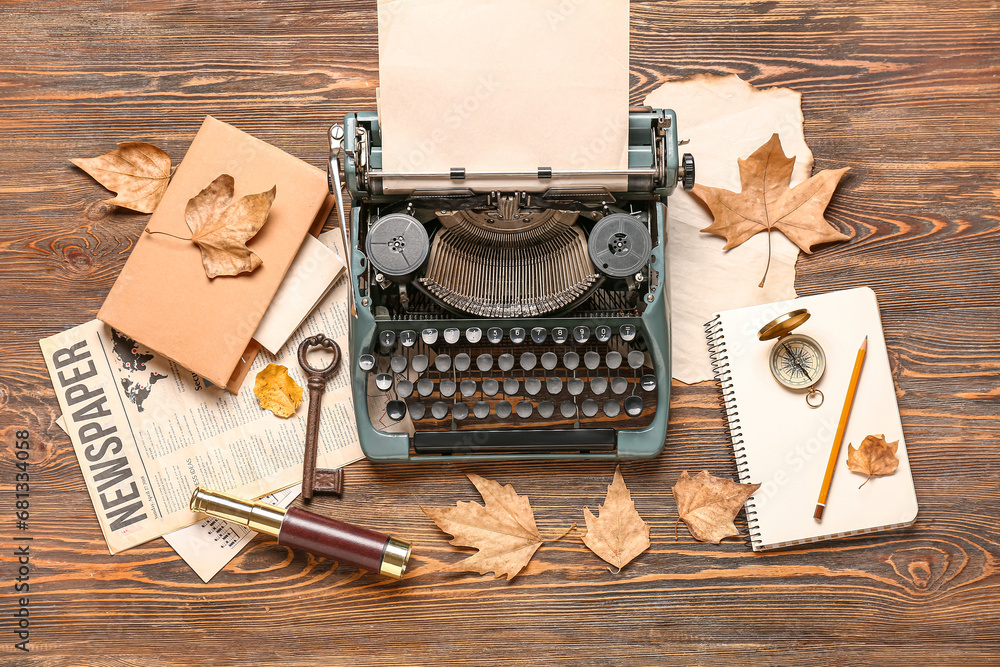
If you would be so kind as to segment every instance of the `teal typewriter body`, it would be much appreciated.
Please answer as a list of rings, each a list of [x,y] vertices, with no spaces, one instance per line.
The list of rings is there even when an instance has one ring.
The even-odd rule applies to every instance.
[[[352,294],[349,360],[357,429],[364,454],[373,461],[452,461],[542,459],[640,459],[658,456],[665,444],[670,398],[670,331],[667,299],[666,200],[679,182],[689,189],[694,183],[694,158],[679,155],[675,114],[669,110],[647,108],[630,112],[628,170],[559,172],[542,166],[533,172],[475,173],[456,168],[444,173],[391,174],[384,171],[378,119],[374,112],[353,113],[331,129],[330,189],[340,197],[340,168],[351,196],[348,276]],[[547,183],[566,173],[593,184],[585,187],[547,187]],[[537,188],[505,188],[504,180],[537,181]]]

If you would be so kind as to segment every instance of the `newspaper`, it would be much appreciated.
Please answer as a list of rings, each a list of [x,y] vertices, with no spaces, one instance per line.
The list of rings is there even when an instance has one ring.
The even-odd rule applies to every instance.
[[[336,340],[346,355],[349,282],[343,276],[277,356],[261,352],[237,395],[230,394],[94,320],[40,342],[56,394],[110,553],[116,553],[204,519],[187,508],[191,492],[197,484],[255,499],[301,481],[306,422],[304,402],[298,416],[283,420],[260,408],[253,391],[256,374],[269,363],[283,364],[301,387],[308,383],[296,360],[297,345],[305,338],[320,332]],[[330,380],[323,398],[318,467],[337,468],[363,457],[357,436],[349,384],[349,364],[344,363]]]

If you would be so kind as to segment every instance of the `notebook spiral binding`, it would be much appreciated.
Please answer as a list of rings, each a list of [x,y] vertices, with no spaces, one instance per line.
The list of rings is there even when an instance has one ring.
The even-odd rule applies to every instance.
[[[750,483],[750,473],[748,467],[738,409],[732,382],[728,353],[720,315],[716,315],[713,319],[704,325],[713,375],[719,384],[722,397],[722,407],[726,417],[732,442],[740,483]],[[757,548],[762,542],[758,528],[757,513],[753,497],[745,505],[752,545]]]

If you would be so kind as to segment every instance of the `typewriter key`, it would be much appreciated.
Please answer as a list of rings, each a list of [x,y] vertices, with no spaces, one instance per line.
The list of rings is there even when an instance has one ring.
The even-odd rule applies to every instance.
[[[544,343],[546,339],[547,335],[547,330],[542,327],[535,327],[531,329],[531,338],[534,343],[539,345]]]
[[[418,373],[423,373],[428,368],[429,362],[427,355],[419,354],[414,356],[411,362],[411,368]]]
[[[629,352],[627,359],[628,360],[628,364],[631,368],[636,369],[642,367],[645,361],[645,356],[643,352],[636,350],[634,350]]]
[[[462,380],[459,386],[461,392],[464,397],[471,397],[476,391],[476,382],[470,379]]]
[[[521,354],[519,361],[521,368],[527,371],[533,370],[536,364],[537,360],[536,355],[530,352],[526,352]]]
[[[358,363],[361,370],[365,372],[371,371],[375,366],[375,359],[373,355],[369,354],[362,354],[359,358]]]
[[[603,394],[607,390],[608,382],[604,377],[597,376],[593,378],[590,383],[591,389],[594,394],[599,395]]]
[[[498,366],[500,370],[505,372],[509,371],[513,368],[515,361],[514,355],[507,353],[503,353],[498,359]]]
[[[426,412],[426,408],[424,404],[420,402],[413,402],[409,404],[408,408],[411,418],[418,421],[424,418]]]
[[[656,377],[653,375],[644,375],[641,379],[640,384],[641,388],[647,392],[655,390],[657,385]]]
[[[381,350],[383,354],[387,354],[391,352],[396,342],[396,335],[395,331],[389,330],[382,330],[379,334],[378,338]]]
[[[624,393],[628,387],[628,382],[626,378],[619,376],[614,377],[610,383],[612,392],[619,395]]]
[[[442,373],[450,371],[452,361],[450,355],[444,354],[438,354],[434,361],[435,368]]]
[[[640,415],[643,409],[643,401],[641,397],[633,395],[625,399],[625,408],[626,414],[632,417],[636,417]]]
[[[548,401],[544,401],[538,404],[537,410],[540,416],[546,419],[551,418],[554,413],[554,406],[552,402]]]
[[[546,381],[546,388],[549,394],[554,395],[560,393],[563,387],[563,381],[560,377],[556,376],[551,376]]]
[[[497,403],[496,410],[497,416],[503,419],[507,419],[511,414],[512,410],[512,406],[509,401],[504,400]]]
[[[510,330],[509,335],[510,338],[513,343],[518,344],[522,343],[525,339],[526,335],[525,329],[520,327],[515,327]]]
[[[527,418],[531,416],[533,409],[532,403],[525,401],[520,401],[516,407],[516,411],[519,417],[523,418]]]
[[[401,344],[405,347],[409,348],[414,346],[416,342],[417,338],[416,332],[412,330],[405,330],[399,333],[399,340]]]
[[[417,383],[417,391],[420,396],[425,397],[429,396],[433,392],[434,388],[434,384],[431,380],[427,378],[422,378]]]
[[[584,363],[587,368],[591,370],[597,369],[600,364],[600,354],[594,351],[587,351],[584,356]]]
[[[611,328],[606,325],[600,325],[595,328],[595,338],[600,342],[607,342],[610,338],[612,334]],[[596,405],[595,407],[595,415],[596,413]]]
[[[482,372],[487,372],[492,369],[493,361],[493,357],[489,354],[485,353],[479,355],[476,360],[476,364],[478,369]]]
[[[567,389],[570,394],[574,396],[580,395],[583,391],[585,387],[585,384],[583,380],[578,378],[573,378],[567,381]]]
[[[402,400],[392,400],[387,403],[386,408],[386,414],[394,421],[399,421],[406,415],[406,407]]]
[[[446,379],[440,382],[439,386],[439,390],[440,394],[444,397],[450,397],[454,395],[457,387],[456,382],[452,380]]]
[[[440,420],[444,419],[448,413],[448,403],[441,401],[435,401],[431,407],[431,413],[434,418]]]
[[[394,355],[390,361],[390,367],[394,373],[403,373],[406,369],[408,364],[407,357],[400,355]]]
[[[423,342],[427,345],[433,345],[438,339],[439,333],[437,329],[433,328],[422,329],[421,338]]]
[[[511,395],[516,394],[518,390],[520,385],[519,381],[515,378],[506,378],[503,382],[503,386],[505,394]]]
[[[616,351],[612,351],[607,353],[606,358],[606,363],[608,368],[614,370],[618,369],[621,365],[622,361],[622,356],[620,352]]]
[[[487,330],[487,338],[490,343],[494,344],[498,344],[502,341],[503,337],[503,331],[498,327],[492,327]]]
[[[478,327],[469,327],[465,333],[466,339],[469,343],[474,344],[478,343],[482,337],[482,330]]]
[[[560,411],[561,415],[565,418],[570,418],[576,415],[576,404],[572,401],[563,401],[560,405]]]
[[[574,340],[579,344],[585,344],[589,339],[592,331],[586,326],[581,325],[574,327],[573,332]]]
[[[574,370],[578,367],[580,362],[580,358],[579,354],[573,351],[568,351],[563,356],[563,362],[565,367],[569,370]]]
[[[414,386],[412,382],[408,380],[402,380],[397,383],[397,391],[398,395],[402,398],[407,398],[413,394]]]
[[[460,330],[457,328],[451,327],[444,330],[443,335],[445,342],[449,344],[454,344],[458,342],[460,338]]]
[[[581,406],[581,411],[584,416],[589,418],[593,417],[597,414],[599,407],[597,402],[592,399],[586,399]]]
[[[620,404],[615,400],[609,400],[604,403],[603,410],[606,416],[611,417],[615,417],[619,414],[620,410]]]
[[[492,378],[488,378],[482,382],[482,388],[484,393],[488,396],[493,396],[497,394],[499,390],[499,385],[498,381]]]
[[[467,372],[471,365],[471,359],[469,355],[465,353],[460,353],[454,357],[454,365],[457,372],[462,373]]]
[[[558,344],[562,344],[566,342],[568,338],[569,334],[568,329],[564,327],[556,327],[552,329],[552,338],[554,342]]]
[[[472,409],[473,413],[477,418],[482,419],[488,416],[490,409],[489,405],[485,402],[479,401],[474,404]]]
[[[553,370],[556,366],[558,362],[558,356],[553,352],[545,352],[541,357],[541,364],[544,369],[549,371]]]
[[[382,391],[387,391],[391,388],[393,383],[393,379],[391,375],[386,373],[381,373],[376,376],[375,383],[377,388]]]
[[[534,396],[540,391],[541,387],[541,380],[535,377],[530,377],[525,380],[524,384],[526,392],[530,395]]]
[[[635,326],[626,324],[621,326],[619,330],[619,334],[622,339],[627,342],[631,341],[635,338],[636,334],[636,330]]]
[[[464,403],[459,402],[455,404],[452,409],[452,414],[455,420],[461,421],[467,418],[469,414],[469,410],[468,406]]]

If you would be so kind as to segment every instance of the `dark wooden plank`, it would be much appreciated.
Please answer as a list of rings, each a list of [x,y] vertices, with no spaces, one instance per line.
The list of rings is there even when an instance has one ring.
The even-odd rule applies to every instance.
[[[613,574],[581,544],[579,531],[541,549],[521,577],[509,582],[446,569],[464,557],[418,509],[477,499],[466,471],[495,478],[530,496],[543,534],[557,534],[600,503],[614,466],[594,463],[350,466],[345,498],[317,501],[322,512],[408,537],[416,545],[412,571],[398,583],[287,550],[262,537],[206,586],[159,539],[112,558],[106,550],[68,438],[54,424],[58,409],[36,341],[94,316],[148,218],[104,205],[107,193],[69,164],[68,157],[98,155],[124,139],[152,141],[179,161],[206,113],[213,114],[316,165],[324,166],[326,126],[347,111],[373,108],[378,78],[375,1],[257,3],[103,2],[92,0],[66,5],[8,1],[0,9],[0,107],[0,504],[3,509],[0,662],[43,665],[404,663],[734,664],[993,664],[1000,653],[1000,463],[997,456],[1000,404],[1000,215],[1000,146],[995,139],[1000,98],[1000,27],[994,3],[983,0],[818,3],[648,0],[632,3],[631,100],[636,104],[661,83],[701,72],[736,73],[759,86],[791,86],[802,92],[806,136],[819,168],[852,166],[828,209],[828,218],[854,238],[799,258],[798,289],[803,294],[869,284],[879,297],[921,511],[911,529],[778,553],[754,554],[740,541],[716,546],[694,542],[682,525],[674,541],[676,510],[668,490],[683,469],[736,475],[714,386],[674,384],[667,447],[660,459],[622,466],[638,509],[651,524],[653,547],[619,574]],[[31,654],[13,650],[14,431],[25,427],[32,432]]]

